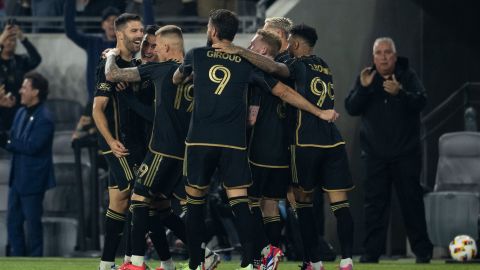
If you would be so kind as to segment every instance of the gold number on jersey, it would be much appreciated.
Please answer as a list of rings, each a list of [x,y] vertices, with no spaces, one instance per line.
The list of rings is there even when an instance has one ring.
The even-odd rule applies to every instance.
[[[140,178],[144,176],[147,172],[149,168],[148,165],[147,165],[144,163],[142,163],[140,167],[138,169],[138,175]]]
[[[231,76],[231,73],[229,69],[221,65],[215,65],[210,68],[209,73],[209,79],[213,82],[219,84],[218,86],[214,92],[216,95],[221,95]],[[223,74],[222,78],[217,76],[217,71]]]
[[[184,98],[187,102],[191,102],[190,103],[187,109],[187,112],[191,112],[193,109],[193,84],[181,84],[179,85],[178,85],[175,99],[174,104],[174,108],[178,110],[180,109],[182,98]]]
[[[328,93],[329,98],[334,101],[333,86],[333,85],[330,81],[327,85],[320,77],[314,77],[311,82],[310,87],[311,91],[314,95],[319,96],[319,99],[316,106],[320,107],[322,106],[324,102],[327,95]],[[319,88],[320,85],[320,90]]]

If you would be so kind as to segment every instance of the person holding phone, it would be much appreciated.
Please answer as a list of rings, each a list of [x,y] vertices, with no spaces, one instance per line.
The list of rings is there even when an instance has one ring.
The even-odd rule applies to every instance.
[[[5,131],[10,129],[15,113],[20,105],[17,101],[20,100],[19,90],[22,84],[24,75],[38,66],[41,61],[41,57],[37,50],[24,34],[14,19],[8,19],[3,31],[0,36],[0,87],[3,87],[2,94],[2,99],[0,103],[0,131]],[[15,54],[17,43],[18,39],[26,49],[27,54]]]
[[[345,106],[349,114],[353,116],[361,116],[361,128],[360,141],[365,164],[366,177],[364,182],[365,198],[365,219],[366,237],[364,243],[365,252],[359,261],[365,263],[377,263],[380,255],[384,254],[389,217],[389,209],[391,197],[391,187],[394,186],[400,203],[406,230],[411,247],[417,258],[416,263],[429,263],[432,255],[432,244],[427,235],[423,197],[423,190],[419,181],[421,166],[420,127],[420,113],[426,104],[426,92],[416,73],[409,67],[407,58],[397,56],[396,48],[393,39],[386,37],[382,37],[375,40],[373,47],[373,66],[363,69],[357,79],[354,86],[345,101]]]

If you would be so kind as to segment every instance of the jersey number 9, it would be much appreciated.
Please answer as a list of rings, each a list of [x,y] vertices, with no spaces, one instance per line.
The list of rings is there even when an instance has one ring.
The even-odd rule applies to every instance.
[[[221,95],[229,80],[230,80],[231,74],[230,70],[224,66],[220,65],[215,65],[210,68],[209,73],[209,79],[213,82],[218,84],[218,85],[214,92],[217,95]],[[217,72],[221,74],[221,77],[217,76]]]

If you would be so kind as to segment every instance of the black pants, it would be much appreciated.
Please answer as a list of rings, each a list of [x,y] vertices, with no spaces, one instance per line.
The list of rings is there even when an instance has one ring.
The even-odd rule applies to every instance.
[[[421,168],[421,157],[420,153],[390,160],[378,159],[368,156],[365,157],[366,172],[365,187],[365,204],[366,236],[364,244],[366,256],[372,259],[378,259],[384,252],[388,225],[390,213],[390,207],[392,184],[396,190],[402,213],[408,238],[413,251],[417,257],[426,257],[431,256],[433,247],[428,237],[426,226],[425,213],[423,197],[423,190],[419,183],[419,179]]]

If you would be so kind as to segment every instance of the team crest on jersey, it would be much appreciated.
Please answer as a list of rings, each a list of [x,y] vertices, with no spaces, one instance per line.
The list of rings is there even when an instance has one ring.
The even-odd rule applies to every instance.
[[[100,83],[97,85],[97,89],[103,91],[107,91],[107,92],[111,91],[110,86],[110,84],[106,83]]]

